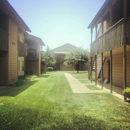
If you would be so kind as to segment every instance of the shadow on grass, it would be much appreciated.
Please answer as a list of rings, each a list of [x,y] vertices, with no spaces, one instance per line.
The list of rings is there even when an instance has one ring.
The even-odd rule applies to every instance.
[[[1,96],[15,96],[19,94],[27,89],[36,83],[38,80],[34,80],[36,81],[29,81],[25,83],[25,84],[18,87],[13,87],[13,88],[8,90],[5,92],[1,94],[0,95]]]

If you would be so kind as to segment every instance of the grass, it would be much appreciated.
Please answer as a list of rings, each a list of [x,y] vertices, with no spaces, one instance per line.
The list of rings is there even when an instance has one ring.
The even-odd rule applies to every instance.
[[[85,86],[91,90],[101,90],[101,88],[96,87],[98,86],[92,85],[87,85]]]
[[[63,73],[64,72],[54,72],[45,74],[37,79],[37,80],[29,82],[21,87],[14,88],[14,90],[3,94],[0,98],[0,129],[3,130],[61,130],[129,130],[130,126],[130,105],[108,93],[96,94],[74,94],[71,89]],[[85,79],[87,74],[82,72],[76,75],[76,72],[69,72],[73,75],[80,77],[80,76]]]

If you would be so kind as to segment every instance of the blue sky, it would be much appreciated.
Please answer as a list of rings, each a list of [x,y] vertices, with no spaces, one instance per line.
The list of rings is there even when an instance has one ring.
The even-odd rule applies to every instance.
[[[41,38],[44,42],[47,45],[52,49],[53,49],[64,44],[69,43],[78,47],[81,47],[89,50],[90,46],[90,41],[91,37],[90,35],[90,31],[87,27],[103,4],[105,0],[8,0],[9,2],[29,27],[32,31],[31,34]]]

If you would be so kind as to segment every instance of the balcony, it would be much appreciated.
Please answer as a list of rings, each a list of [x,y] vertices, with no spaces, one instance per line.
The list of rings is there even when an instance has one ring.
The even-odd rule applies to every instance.
[[[1,29],[0,30],[0,51],[8,51],[8,33],[4,31]]]
[[[92,43],[91,42],[90,49],[90,53],[91,51],[90,55],[92,56],[105,52],[115,49],[124,45],[129,45],[130,43],[130,19],[122,19],[119,21],[111,27],[110,28],[109,30],[108,30],[99,37]]]
[[[38,53],[35,51],[27,51],[26,61],[27,60],[38,60],[39,56],[38,58]]]
[[[26,45],[23,43],[19,41],[18,42],[18,56],[21,57],[25,57],[26,55]]]

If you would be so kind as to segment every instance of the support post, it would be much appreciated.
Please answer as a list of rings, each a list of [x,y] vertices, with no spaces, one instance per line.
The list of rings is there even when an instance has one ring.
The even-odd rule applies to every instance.
[[[97,55],[95,55],[95,85],[97,85]]]
[[[123,79],[124,77],[123,82],[123,87],[125,90],[126,86],[126,45],[124,45],[123,48]]]
[[[91,75],[90,74],[91,77],[90,78],[92,83],[92,56],[91,58],[91,71],[90,69],[91,73],[90,71]]]
[[[103,53],[101,53],[101,84],[103,90]]]
[[[112,94],[112,83],[113,85],[112,80],[112,50],[110,50],[110,91]]]

